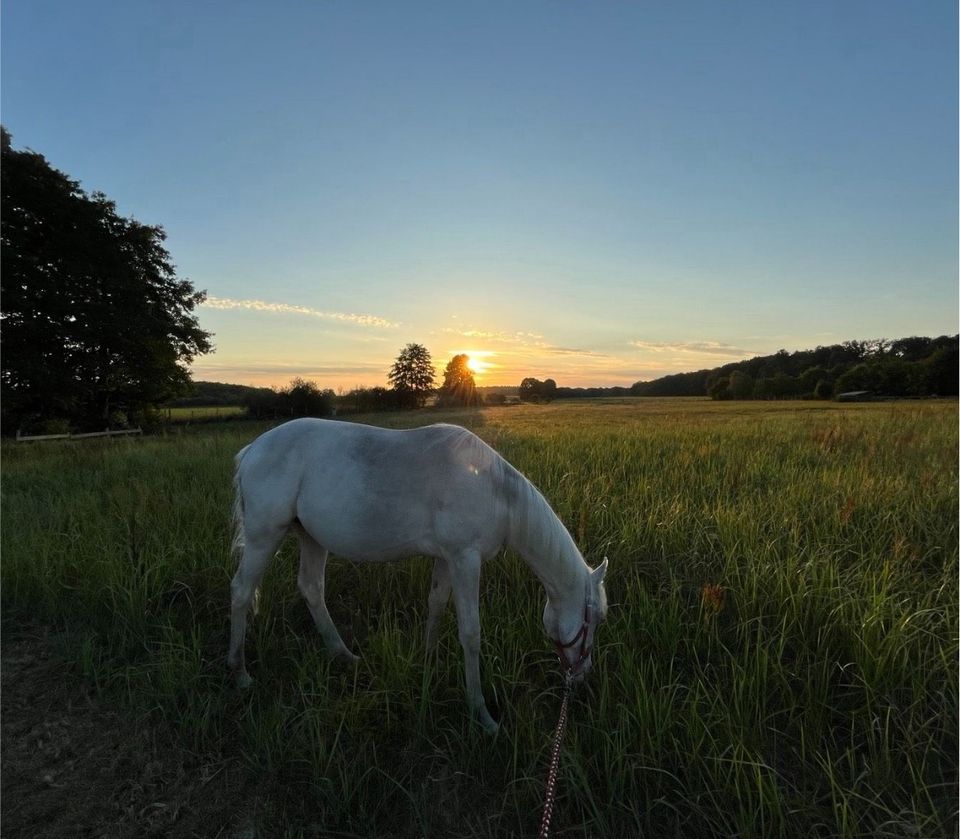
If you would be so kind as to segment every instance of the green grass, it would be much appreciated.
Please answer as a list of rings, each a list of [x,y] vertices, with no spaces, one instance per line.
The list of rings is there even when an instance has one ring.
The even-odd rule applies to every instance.
[[[955,833],[957,762],[957,404],[946,402],[850,405],[811,403],[714,403],[696,400],[597,400],[463,412],[398,414],[366,419],[396,426],[451,420],[472,428],[537,483],[593,564],[608,555],[609,620],[599,634],[595,670],[575,698],[561,768],[554,831],[557,836],[758,837],[951,836]],[[520,559],[508,553],[486,570],[481,592],[483,687],[502,731],[492,740],[469,722],[462,687],[462,663],[452,611],[445,618],[438,656],[425,662],[422,637],[431,564],[424,558],[382,567],[333,561],[328,568],[328,606],[346,641],[364,658],[356,668],[328,662],[296,588],[294,544],[286,544],[268,572],[247,647],[254,687],[239,694],[225,673],[229,581],[234,565],[228,553],[232,454],[266,426],[239,424],[164,437],[4,447],[2,556],[4,621],[26,614],[68,629],[78,669],[110,697],[174,723],[190,747],[208,754],[243,755],[270,805],[273,832],[297,835],[501,836],[536,833],[553,724],[559,708],[560,676],[540,624],[543,591]]]
[[[172,422],[207,421],[232,417],[246,414],[246,408],[241,406],[204,406],[202,407],[169,407],[161,409],[161,415],[165,421]]]

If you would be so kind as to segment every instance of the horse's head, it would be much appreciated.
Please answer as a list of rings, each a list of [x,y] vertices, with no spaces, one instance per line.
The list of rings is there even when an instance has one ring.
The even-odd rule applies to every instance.
[[[581,681],[592,666],[592,649],[596,631],[606,617],[607,601],[603,582],[609,561],[605,558],[596,569],[591,571],[581,600],[574,598],[568,602],[555,604],[548,600],[544,610],[543,621],[546,633],[553,641],[562,665],[574,681]]]

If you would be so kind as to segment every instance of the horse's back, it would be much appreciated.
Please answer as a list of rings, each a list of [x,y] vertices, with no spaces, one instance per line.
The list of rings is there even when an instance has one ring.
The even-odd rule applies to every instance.
[[[312,537],[337,554],[357,559],[390,559],[414,553],[439,554],[451,550],[458,542],[482,544],[484,553],[502,544],[505,530],[502,492],[503,460],[472,433],[457,426],[437,425],[407,430],[395,430],[329,420],[299,419],[277,426],[253,442],[243,457],[240,469],[244,492],[272,518],[296,518]]]

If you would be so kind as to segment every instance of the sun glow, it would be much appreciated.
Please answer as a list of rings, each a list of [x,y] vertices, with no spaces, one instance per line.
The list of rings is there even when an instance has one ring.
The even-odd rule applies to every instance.
[[[489,351],[463,350],[458,350],[455,354],[464,354],[468,356],[467,366],[471,373],[478,376],[491,371],[496,365],[484,359],[484,357],[489,357],[495,354]]]

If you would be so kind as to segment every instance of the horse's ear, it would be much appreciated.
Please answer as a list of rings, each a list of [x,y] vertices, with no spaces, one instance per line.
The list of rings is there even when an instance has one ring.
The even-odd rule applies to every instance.
[[[602,563],[595,569],[591,572],[591,578],[594,586],[598,586],[603,582],[608,566],[608,558],[604,557]]]

